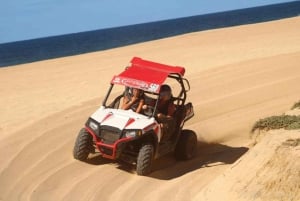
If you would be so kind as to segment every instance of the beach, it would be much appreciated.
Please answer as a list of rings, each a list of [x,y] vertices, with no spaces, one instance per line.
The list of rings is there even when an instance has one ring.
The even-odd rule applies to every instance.
[[[238,196],[231,196],[230,188],[219,194],[213,190],[212,183],[219,189],[225,181],[219,178],[231,169],[236,166],[237,161],[247,156],[247,160],[256,160],[255,155],[248,154],[255,146],[250,131],[256,120],[271,115],[279,115],[289,110],[293,103],[300,99],[300,16],[280,20],[197,32],[101,51],[79,55],[41,61],[9,67],[0,68],[0,200],[6,201],[15,200],[114,200],[179,200],[217,200],[237,198],[243,200]],[[100,106],[113,76],[121,72],[134,56],[166,64],[186,67],[186,77],[192,86],[187,99],[194,104],[195,115],[184,127],[194,130],[197,134],[199,144],[196,157],[190,161],[178,162],[171,155],[154,162],[154,171],[147,177],[137,176],[133,170],[108,160],[97,159],[90,163],[84,163],[73,159],[72,152],[75,140],[79,131],[84,125],[89,116]],[[234,177],[226,177],[226,183],[229,187],[231,182],[244,174],[240,169]],[[258,200],[262,197],[255,198],[245,195],[244,200]],[[234,192],[243,191],[238,186]],[[276,180],[276,172],[271,172]],[[299,137],[299,132],[295,131],[295,135]],[[266,158],[273,155],[266,153]],[[287,196],[285,200],[292,200]],[[245,192],[251,192],[250,188]]]

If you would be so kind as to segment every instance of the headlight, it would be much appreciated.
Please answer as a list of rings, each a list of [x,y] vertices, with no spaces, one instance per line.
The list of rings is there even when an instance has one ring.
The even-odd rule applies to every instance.
[[[89,127],[95,131],[98,129],[98,126],[95,122],[91,121],[89,123]]]
[[[125,131],[125,136],[129,138],[129,137],[133,137],[131,138],[136,137],[141,135],[141,131],[137,130],[134,130],[130,131]]]

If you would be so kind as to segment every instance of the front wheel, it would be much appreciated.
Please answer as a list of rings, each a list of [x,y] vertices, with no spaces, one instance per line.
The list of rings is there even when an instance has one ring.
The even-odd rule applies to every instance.
[[[73,157],[81,161],[85,161],[88,157],[88,156],[91,151],[93,147],[93,139],[91,135],[84,129],[86,128],[82,128],[79,133],[77,137],[73,151]]]
[[[178,160],[186,160],[190,159],[195,155],[197,146],[197,137],[194,131],[190,130],[182,130],[181,134],[175,149],[175,158]]]
[[[154,151],[153,145],[149,144],[146,144],[142,146],[139,152],[137,160],[137,166],[136,170],[138,175],[146,175],[150,173],[151,171],[152,164]]]

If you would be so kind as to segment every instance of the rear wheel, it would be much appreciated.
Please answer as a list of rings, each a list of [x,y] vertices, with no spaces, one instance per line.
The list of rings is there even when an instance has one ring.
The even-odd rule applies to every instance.
[[[150,173],[151,171],[152,164],[154,151],[153,145],[149,144],[146,144],[142,146],[139,152],[137,160],[137,166],[136,170],[138,175],[146,175]]]
[[[178,160],[186,160],[190,159],[195,156],[197,145],[197,137],[194,131],[190,130],[182,130],[181,135],[175,149],[175,158]]]
[[[73,151],[73,157],[81,161],[85,161],[88,157],[89,153],[92,152],[93,146],[93,139],[91,135],[84,129],[86,128],[82,128],[79,133],[77,137]]]

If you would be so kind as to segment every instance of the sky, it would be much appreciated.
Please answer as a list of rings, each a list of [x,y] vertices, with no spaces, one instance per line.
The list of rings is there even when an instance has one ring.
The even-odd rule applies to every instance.
[[[205,14],[238,9],[280,3],[291,2],[291,0],[228,0],[224,1],[218,0],[153,0],[85,0],[87,1],[79,0],[0,0],[1,4],[0,9],[0,44],[4,43],[31,39],[80,32],[136,24],[197,15]]]

